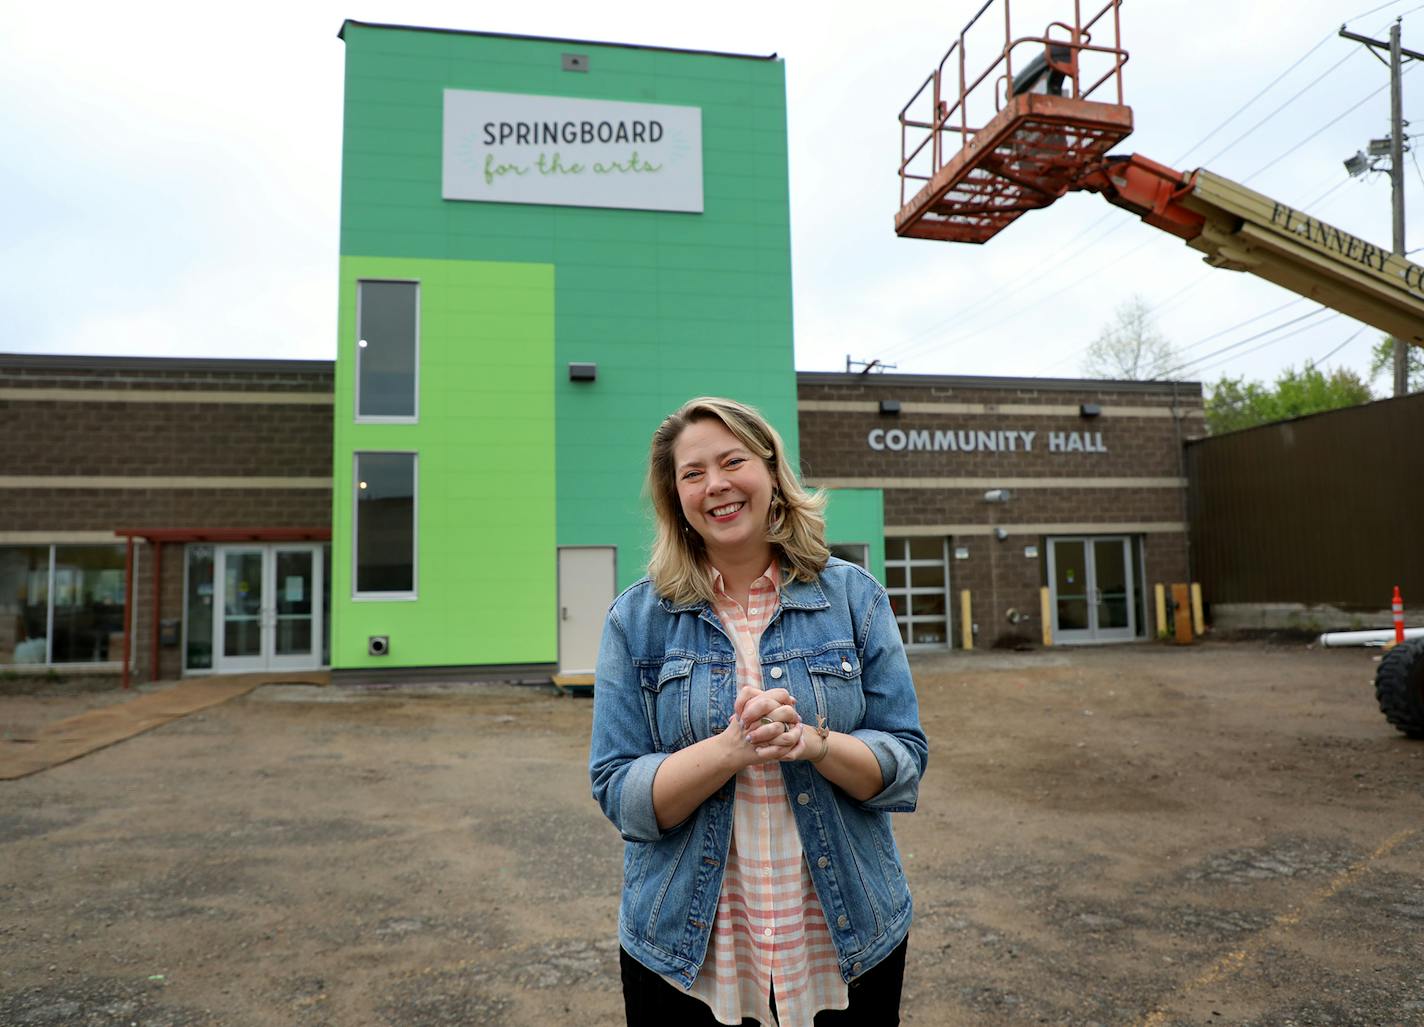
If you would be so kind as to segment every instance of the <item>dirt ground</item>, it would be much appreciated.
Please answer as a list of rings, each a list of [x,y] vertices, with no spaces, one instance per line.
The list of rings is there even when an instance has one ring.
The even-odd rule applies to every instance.
[[[590,799],[585,764],[591,703],[532,688],[486,687],[384,691],[276,685],[0,789],[0,1025],[596,1025],[621,1023],[615,928],[622,843]],[[953,655],[915,663],[931,758],[918,813],[895,818],[916,904],[904,1003],[905,1023],[932,1025],[1424,1024],[1424,747],[1396,734],[1374,707],[1370,651],[1218,643],[1187,649],[1140,646],[1018,654]],[[15,734],[115,699],[114,693],[52,686],[0,697],[0,733]]]

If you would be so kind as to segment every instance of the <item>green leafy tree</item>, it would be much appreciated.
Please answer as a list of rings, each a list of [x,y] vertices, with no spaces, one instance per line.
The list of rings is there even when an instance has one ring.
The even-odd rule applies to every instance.
[[[1278,376],[1274,385],[1223,376],[1210,390],[1204,405],[1210,434],[1219,434],[1304,415],[1368,402],[1373,398],[1368,384],[1354,371],[1340,367],[1327,374],[1308,362],[1300,372],[1288,367]]]
[[[1141,296],[1135,295],[1116,309],[1113,320],[1103,328],[1097,339],[1089,347],[1082,366],[1083,372],[1091,377],[1125,380],[1151,380],[1165,378],[1173,367],[1180,362],[1173,346],[1157,329],[1151,314],[1151,309]]]
[[[1392,394],[1393,386],[1393,354],[1394,338],[1385,336],[1373,347],[1370,366],[1370,381],[1374,382],[1383,377],[1387,386],[1387,391]],[[1414,345],[1406,347],[1406,377],[1407,391],[1411,393],[1424,390],[1424,347]]]

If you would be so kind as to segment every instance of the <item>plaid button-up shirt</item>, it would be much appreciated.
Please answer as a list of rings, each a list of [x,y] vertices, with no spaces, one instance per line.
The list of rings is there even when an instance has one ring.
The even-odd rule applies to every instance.
[[[737,773],[731,844],[707,955],[689,993],[706,1002],[719,1022],[739,1025],[745,1016],[782,1027],[811,1027],[817,1011],[848,1007],[848,989],[840,974],[838,960],[808,868],[778,763],[749,766]],[[715,611],[736,648],[736,687],[763,687],[759,652],[761,636],[779,607],[778,570],[775,562],[751,586],[746,609],[726,593],[720,572],[714,572]],[[773,988],[778,1012],[774,1021],[769,1003]]]

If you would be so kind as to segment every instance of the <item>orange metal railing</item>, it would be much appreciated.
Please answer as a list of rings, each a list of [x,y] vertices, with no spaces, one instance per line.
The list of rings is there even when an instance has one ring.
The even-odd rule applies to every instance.
[[[930,181],[948,159],[957,154],[984,125],[971,123],[970,100],[987,81],[993,89],[993,112],[997,113],[1011,94],[1014,80],[1014,50],[1031,45],[1035,56],[1043,54],[1054,71],[1061,72],[1072,99],[1085,100],[1110,81],[1115,89],[1115,103],[1123,105],[1122,68],[1130,55],[1121,46],[1119,0],[1106,0],[1102,8],[1084,21],[1081,0],[1073,0],[1073,21],[1052,21],[1041,35],[1015,35],[1010,0],[987,0],[899,113],[901,130],[900,201],[902,207],[919,187],[909,183]],[[966,37],[996,3],[1003,6],[1003,42],[988,65],[972,77],[966,65]],[[1107,70],[1084,86],[1081,55],[1097,55]],[[1110,27],[1112,44],[1092,42],[1093,30],[1105,31]],[[911,117],[911,109],[929,100],[929,116]],[[958,144],[945,153],[944,138],[947,133],[958,134]],[[928,169],[911,167],[927,157]],[[1069,56],[1065,62],[1054,57],[1065,49]]]

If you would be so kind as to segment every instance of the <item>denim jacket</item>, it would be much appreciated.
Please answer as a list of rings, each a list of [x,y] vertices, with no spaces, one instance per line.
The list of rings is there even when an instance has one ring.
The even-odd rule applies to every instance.
[[[850,797],[804,760],[780,764],[810,873],[839,959],[841,975],[847,982],[872,968],[905,938],[911,918],[911,900],[889,822],[889,813],[914,811],[928,750],[907,661],[886,592],[873,577],[858,567],[833,558],[815,583],[789,581],[782,589],[780,608],[760,639],[764,684],[788,688],[804,721],[853,735],[868,746],[879,762],[885,787],[864,803]],[[594,796],[626,842],[619,926],[620,944],[641,963],[690,987],[705,957],[731,841],[735,777],[712,795],[685,821],[665,831],[658,827],[652,801],[653,776],[666,756],[726,728],[736,696],[734,645],[713,610],[703,601],[679,605],[660,597],[646,578],[616,598],[607,616],[597,664],[590,765]]]

